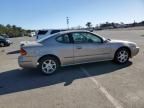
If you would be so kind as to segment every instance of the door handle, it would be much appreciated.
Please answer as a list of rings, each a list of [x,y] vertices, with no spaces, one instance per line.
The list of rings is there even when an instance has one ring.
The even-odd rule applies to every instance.
[[[80,49],[79,50],[83,48],[81,46],[77,46],[76,49]]]

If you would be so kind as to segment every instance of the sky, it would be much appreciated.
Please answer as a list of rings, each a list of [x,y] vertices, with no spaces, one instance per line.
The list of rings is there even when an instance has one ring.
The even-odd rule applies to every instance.
[[[81,26],[85,27],[85,24],[90,21],[95,26],[98,24],[106,22],[116,22],[121,23],[119,22],[129,23],[134,22],[134,20],[137,22],[144,20],[144,0],[0,0],[0,24],[4,24],[5,25],[10,24],[22,27],[26,29],[49,29],[66,28],[67,26],[66,21],[66,17],[69,17],[69,23],[70,27],[74,27]]]

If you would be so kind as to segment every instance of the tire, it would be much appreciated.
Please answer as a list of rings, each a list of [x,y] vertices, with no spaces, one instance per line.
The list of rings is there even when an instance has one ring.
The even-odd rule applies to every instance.
[[[5,43],[4,42],[0,42],[0,47],[4,47],[5,45]]]
[[[50,75],[55,73],[58,69],[60,65],[57,59],[53,57],[46,57],[42,58],[39,62],[39,66],[38,67],[41,72],[46,75]]]
[[[128,62],[130,57],[130,53],[128,49],[124,48],[120,48],[116,53],[114,59],[115,62],[119,64],[124,64]]]

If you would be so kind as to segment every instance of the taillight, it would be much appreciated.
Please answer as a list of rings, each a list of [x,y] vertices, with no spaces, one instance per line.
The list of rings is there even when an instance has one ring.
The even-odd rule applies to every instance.
[[[27,55],[27,53],[22,47],[20,50],[20,54],[23,55]]]

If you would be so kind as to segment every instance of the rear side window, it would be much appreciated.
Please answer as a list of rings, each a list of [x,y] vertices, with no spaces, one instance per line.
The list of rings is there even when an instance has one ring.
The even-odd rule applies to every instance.
[[[38,33],[38,35],[44,35],[49,31],[45,30],[39,30]]]
[[[67,34],[60,36],[56,38],[56,41],[60,43],[70,43],[69,35]]]

